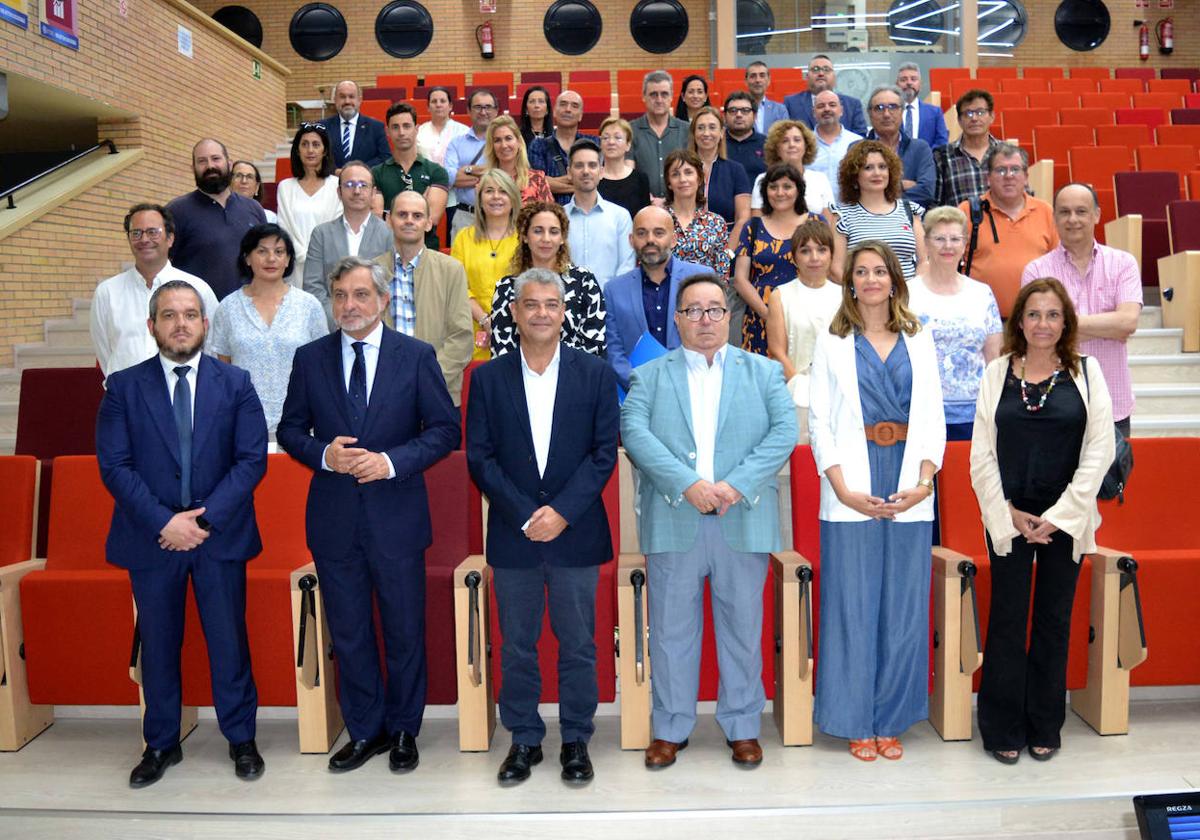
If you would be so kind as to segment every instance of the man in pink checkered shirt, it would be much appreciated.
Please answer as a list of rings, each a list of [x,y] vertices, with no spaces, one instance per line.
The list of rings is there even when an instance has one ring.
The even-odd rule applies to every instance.
[[[1079,352],[1093,357],[1099,363],[1112,397],[1114,420],[1127,437],[1130,430],[1130,418],[1134,404],[1126,341],[1135,332],[1143,300],[1139,269],[1133,256],[1127,252],[1098,244],[1093,233],[1100,219],[1100,206],[1095,193],[1089,185],[1073,183],[1063,187],[1055,194],[1053,208],[1060,244],[1047,254],[1030,262],[1022,273],[1021,286],[1041,277],[1054,277],[1062,282],[1071,298],[1078,316]]]

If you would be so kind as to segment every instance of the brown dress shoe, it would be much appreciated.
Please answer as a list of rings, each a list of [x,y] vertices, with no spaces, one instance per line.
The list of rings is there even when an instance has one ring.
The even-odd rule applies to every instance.
[[[684,749],[688,746],[688,739],[678,743],[663,740],[655,739],[645,751],[645,766],[650,769],[661,769],[675,764],[677,752]]]
[[[764,755],[757,739],[745,739],[741,740],[727,741],[732,750],[732,761],[736,764],[749,768],[757,767],[762,761]]]

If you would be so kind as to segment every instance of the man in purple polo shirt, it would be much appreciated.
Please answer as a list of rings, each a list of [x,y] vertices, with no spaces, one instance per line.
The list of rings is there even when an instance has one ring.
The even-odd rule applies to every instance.
[[[180,270],[204,278],[219,300],[244,285],[238,267],[240,243],[248,229],[267,221],[262,208],[257,202],[230,191],[231,166],[225,145],[215,139],[205,138],[196,143],[191,152],[196,190],[174,199],[167,205],[175,220],[175,240],[170,252],[171,263]]]
[[[1100,218],[1100,206],[1095,192],[1087,184],[1071,183],[1059,189],[1054,197],[1053,208],[1060,244],[1044,256],[1031,261],[1023,271],[1021,286],[1041,277],[1054,277],[1062,282],[1072,300],[1078,316],[1079,351],[1094,358],[1100,366],[1111,395],[1115,423],[1127,437],[1134,403],[1126,342],[1136,329],[1143,298],[1139,269],[1132,254],[1096,243],[1094,233]]]

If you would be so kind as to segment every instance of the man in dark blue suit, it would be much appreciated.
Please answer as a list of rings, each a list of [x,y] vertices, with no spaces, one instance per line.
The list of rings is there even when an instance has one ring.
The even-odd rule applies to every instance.
[[[382,319],[390,304],[389,277],[379,264],[353,256],[342,259],[330,274],[331,313],[341,330],[297,349],[276,438],[285,451],[314,470],[305,511],[307,543],[314,559],[339,671],[338,697],[351,740],[329,759],[331,772],[352,770],[391,747],[390,766],[394,772],[415,769],[419,759],[416,745],[425,706],[427,675],[424,633],[425,550],[433,540],[423,472],[457,446],[461,435],[458,409],[453,406],[432,346],[383,326]],[[387,672],[386,688],[382,675],[372,613],[378,603]]]
[[[330,139],[335,165],[339,171],[347,160],[361,160],[369,167],[376,167],[392,157],[384,123],[359,113],[362,99],[361,91],[356,82],[348,79],[337,84],[334,93],[334,103],[337,115],[321,120]]]
[[[145,710],[142,730],[147,747],[129,782],[134,788],[152,784],[183,757],[179,743],[181,698],[180,663],[187,585],[190,576],[208,647],[214,703],[221,731],[228,740],[236,774],[245,780],[259,777],[265,767],[255,745],[257,694],[251,670],[245,622],[246,561],[261,552],[252,494],[266,470],[267,431],[263,409],[247,372],[201,354],[208,324],[200,296],[188,282],[173,279],[159,286],[150,298],[148,326],[161,352],[153,358],[111,375],[97,418],[96,451],[102,478],[115,503],[106,549],[107,561],[128,570],[137,607]]]
[[[921,81],[920,66],[913,62],[908,62],[898,67],[896,84],[903,94],[902,128],[908,136],[925,141],[933,150],[948,143],[948,131],[943,113],[939,107],[920,101]]]
[[[784,104],[790,118],[798,120],[815,129],[812,98],[823,90],[833,90],[836,82],[836,73],[831,60],[828,56],[820,54],[813,57],[810,63],[807,75],[807,90],[785,97]],[[862,104],[858,99],[841,93],[836,93],[842,105],[842,115],[841,122],[844,127],[861,136],[865,136],[868,128]]]
[[[472,477],[489,499],[486,555],[493,574],[502,635],[502,685],[499,701],[502,723],[511,731],[513,744],[497,775],[502,784],[518,783],[530,777],[530,768],[542,760],[541,743],[547,729],[537,710],[541,687],[537,648],[546,604],[558,646],[562,779],[584,784],[594,776],[587,749],[598,701],[594,631],[598,567],[612,558],[613,548],[602,493],[616,463],[619,418],[614,373],[602,359],[564,345],[560,339],[564,313],[564,286],[557,273],[531,268],[516,278],[512,314],[520,336],[520,352],[503,355],[474,371],[467,412],[467,458]]]

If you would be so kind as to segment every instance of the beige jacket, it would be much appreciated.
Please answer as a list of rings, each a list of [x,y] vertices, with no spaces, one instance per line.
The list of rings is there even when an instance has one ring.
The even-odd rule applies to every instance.
[[[1074,539],[1073,555],[1078,563],[1082,554],[1096,551],[1095,534],[1101,522],[1096,497],[1103,479],[1115,457],[1115,446],[1111,398],[1099,365],[1093,357],[1080,365],[1080,373],[1072,378],[1085,403],[1087,423],[1077,467],[1071,482],[1057,501],[1042,516]],[[986,368],[978,397],[970,457],[971,480],[982,514],[982,519],[996,554],[1004,556],[1011,552],[1012,539],[1020,535],[1012,521],[1002,486],[996,451],[995,413],[1009,366],[1010,354],[1005,354],[991,362]]]
[[[471,360],[474,347],[466,274],[462,263],[448,255],[426,248],[420,254],[414,278],[414,293],[416,313],[414,337],[432,345],[454,405],[460,405],[464,369]],[[374,260],[385,268],[390,282],[395,270],[395,253],[392,247]],[[394,326],[390,306],[385,316],[388,326]]]

